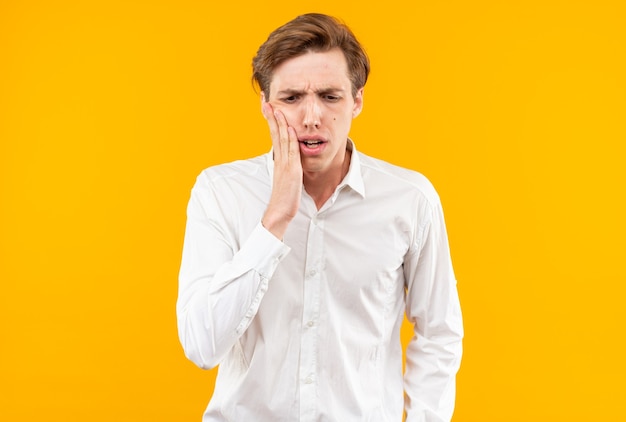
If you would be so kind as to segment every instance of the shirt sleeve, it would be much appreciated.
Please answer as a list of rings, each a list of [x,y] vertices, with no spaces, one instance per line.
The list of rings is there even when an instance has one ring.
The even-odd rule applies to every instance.
[[[219,204],[219,194],[214,191],[206,177],[201,175],[193,188],[187,210],[187,220],[179,279],[178,299],[176,308],[179,338],[187,357],[201,368],[208,369],[218,365],[250,324],[257,312],[270,280],[279,263],[290,249],[261,225],[260,221],[243,242],[239,241],[238,225],[232,221],[237,210],[223,208]]]
[[[423,207],[420,220],[415,237],[413,247],[405,259],[404,268],[407,286],[407,318],[414,326],[414,335],[407,348],[406,356],[405,387],[405,410],[407,415],[406,422],[449,422],[453,414],[456,390],[456,375],[460,365],[462,350],[463,324],[455,277],[452,266],[447,236],[441,204],[437,202]]]

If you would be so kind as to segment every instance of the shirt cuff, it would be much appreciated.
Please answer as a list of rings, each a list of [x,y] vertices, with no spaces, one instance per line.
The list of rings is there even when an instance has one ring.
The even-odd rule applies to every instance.
[[[237,267],[241,264],[250,263],[255,263],[251,266],[264,278],[270,278],[273,274],[281,260],[290,252],[291,248],[278,239],[259,222],[243,245],[239,252],[235,255],[233,264]]]

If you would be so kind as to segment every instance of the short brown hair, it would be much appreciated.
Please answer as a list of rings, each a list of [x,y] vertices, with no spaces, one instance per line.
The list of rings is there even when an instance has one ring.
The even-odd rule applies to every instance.
[[[318,52],[325,52],[335,48],[341,48],[347,61],[348,73],[352,86],[352,95],[355,96],[360,88],[364,87],[370,70],[369,60],[364,50],[350,29],[336,18],[323,14],[312,13],[299,16],[273,31],[268,38],[259,48],[252,62],[253,70],[252,80],[256,82],[263,93],[269,99],[269,88],[275,68],[287,60],[304,54],[309,51]]]

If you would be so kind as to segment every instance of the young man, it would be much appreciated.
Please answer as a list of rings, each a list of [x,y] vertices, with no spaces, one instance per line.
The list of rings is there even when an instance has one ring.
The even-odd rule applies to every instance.
[[[421,174],[360,154],[348,137],[351,123],[363,108],[363,89],[370,69],[367,56],[349,29],[333,18],[319,13],[300,16],[274,31],[253,59],[254,78],[261,89],[262,112],[268,122],[273,148],[267,155],[209,168],[199,175],[190,199],[177,306],[179,336],[187,357],[203,369],[220,365],[214,394],[204,415],[203,421],[373,421],[401,421],[405,409],[408,421],[450,421],[454,406],[455,378],[460,363],[463,332],[461,314],[440,201],[433,187]],[[406,370],[403,377],[400,330],[405,312],[416,333],[406,352]]]

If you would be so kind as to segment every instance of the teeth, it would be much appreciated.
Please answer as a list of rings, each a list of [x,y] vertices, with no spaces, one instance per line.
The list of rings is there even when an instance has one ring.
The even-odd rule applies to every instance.
[[[309,147],[314,145],[318,145],[322,143],[321,141],[306,141],[302,142],[307,146],[309,146]]]

